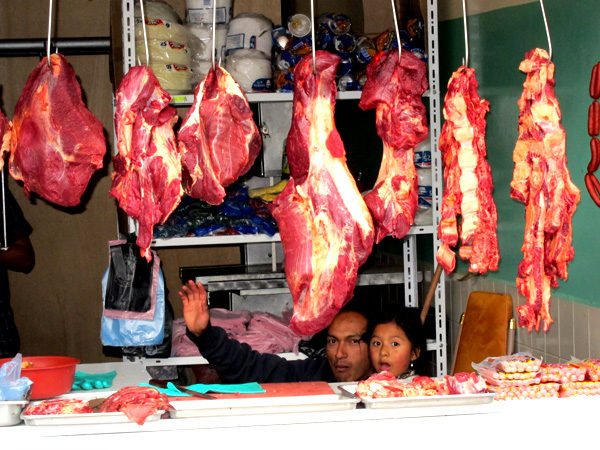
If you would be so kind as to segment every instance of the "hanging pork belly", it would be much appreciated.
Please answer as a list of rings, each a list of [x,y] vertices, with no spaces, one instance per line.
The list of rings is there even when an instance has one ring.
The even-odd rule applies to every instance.
[[[82,195],[86,189],[93,173],[103,166],[103,158],[106,153],[106,142],[102,124],[86,107],[82,100],[81,89],[73,69],[64,56],[55,53],[50,56],[50,65],[44,57],[29,77],[16,105],[14,114],[9,163],[10,174],[17,180],[23,181],[23,191],[28,198],[33,191],[53,204],[67,207],[79,204]]]
[[[428,86],[426,75],[426,64],[409,51],[403,49],[400,65],[398,52],[395,50],[387,52],[381,52],[373,58],[367,67],[367,81],[363,89],[359,106],[363,110],[376,108],[376,129],[383,142],[383,155],[379,173],[373,189],[363,197],[373,217],[377,243],[390,234],[396,238],[402,238],[407,234],[414,220],[418,204],[418,186],[414,158],[414,148],[426,138],[428,134],[426,108],[422,101],[422,96]]]
[[[181,126],[177,136],[182,157],[185,192],[190,196],[214,205],[222,203],[225,196],[225,188],[233,183],[241,176],[248,172],[254,163],[262,147],[262,138],[253,119],[253,115],[243,91],[230,74],[223,67],[218,66],[210,69],[207,75],[195,90],[194,101]]]
[[[545,321],[542,329],[547,332],[553,320],[550,315],[549,305],[551,296],[551,288],[558,288],[558,278],[568,280],[567,264],[575,257],[572,245],[572,217],[580,200],[580,190],[572,183],[566,163],[566,133],[560,122],[561,112],[554,91],[554,66],[545,50],[537,48],[528,52],[518,68],[526,74],[523,93],[519,101],[519,137],[513,153],[514,168],[510,194],[512,198],[525,203],[525,234],[522,249],[524,257],[518,267],[517,286],[520,294],[527,298],[527,303],[517,308],[519,326],[526,326],[528,331],[539,330],[541,320]]]
[[[2,170],[4,165],[4,159],[6,155],[10,153],[10,142],[12,134],[12,122],[5,116],[0,109],[0,170]]]
[[[461,259],[470,263],[469,272],[484,274],[489,270],[497,270],[499,259],[497,236],[497,210],[492,196],[493,186],[490,167],[486,159],[485,130],[486,126],[485,115],[489,109],[489,103],[478,95],[474,69],[461,66],[452,76],[449,82],[443,110],[445,122],[442,128],[439,145],[442,155],[445,188],[443,194],[441,216],[438,232],[441,243],[436,256],[438,262],[448,274],[454,270],[456,261],[454,248],[458,246],[460,240],[459,255]]]
[[[183,194],[181,175],[181,159],[176,143],[173,127],[178,119],[176,110],[169,106],[172,97],[162,88],[151,69],[145,66],[135,66],[130,69],[121,82],[116,92],[116,101],[115,124],[118,152],[113,159],[112,185],[109,194],[118,200],[120,208],[132,218],[138,220],[138,235],[136,243],[142,249],[141,253],[149,262],[152,257],[149,249],[152,240],[154,225],[164,222],[178,205]]]
[[[311,335],[327,327],[340,308],[352,298],[357,278],[358,268],[365,262],[371,251],[374,239],[373,221],[366,205],[346,164],[344,145],[335,127],[334,116],[337,89],[335,79],[340,57],[325,51],[316,51],[316,68],[313,73],[313,56],[307,55],[299,62],[294,72],[295,85],[291,128],[288,135],[286,148],[290,169],[290,181],[274,201],[273,215],[278,225],[284,252],[286,277],[294,303],[294,312],[290,327],[299,335]]]

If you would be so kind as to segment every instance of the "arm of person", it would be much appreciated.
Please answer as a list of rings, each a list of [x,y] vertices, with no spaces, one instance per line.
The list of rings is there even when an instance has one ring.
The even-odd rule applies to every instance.
[[[187,335],[198,348],[201,354],[217,372],[224,383],[245,383],[249,382],[268,383],[274,383],[308,381],[335,381],[332,371],[325,357],[296,360],[288,360],[275,354],[261,353],[252,349],[249,345],[228,337],[224,329],[209,324],[201,335],[197,336],[188,330]]]
[[[223,328],[210,326],[210,315],[205,288],[201,284],[190,281],[183,287],[179,294],[183,302],[183,313],[187,328],[186,334],[198,348],[201,354],[214,368],[225,383],[266,382],[327,381],[334,376],[325,358],[289,361],[277,355],[260,353],[252,349],[249,345],[228,337]]]
[[[25,236],[16,240],[16,241],[5,250],[0,251],[0,264],[10,270],[12,270],[27,273],[31,271],[35,263],[35,254],[29,237]]]

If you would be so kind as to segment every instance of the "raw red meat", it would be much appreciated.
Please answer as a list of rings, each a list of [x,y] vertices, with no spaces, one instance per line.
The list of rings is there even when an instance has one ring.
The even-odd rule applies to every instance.
[[[123,412],[129,419],[135,421],[138,425],[143,425],[148,417],[160,410],[167,411],[174,408],[169,403],[167,395],[159,392],[158,390],[152,387],[138,386],[132,386],[123,388],[109,396],[101,405],[99,409],[99,413],[108,412]]]
[[[150,261],[152,257],[149,248],[152,241],[154,225],[164,222],[178,205],[183,194],[181,179],[181,161],[174,134],[173,127],[178,119],[176,110],[169,106],[172,97],[161,87],[152,70],[145,66],[135,66],[130,69],[123,79],[116,93],[116,103],[115,124],[117,139],[118,153],[113,159],[112,187],[109,194],[118,200],[120,208],[132,218],[138,220],[138,236],[136,242],[141,249],[141,254]]]
[[[15,107],[9,164],[9,170],[14,179],[23,181],[25,194],[28,198],[32,191],[51,202],[61,206],[74,206],[80,203],[80,199],[86,188],[93,173],[103,166],[103,158],[106,152],[106,142],[101,122],[88,110],[82,100],[80,87],[73,69],[64,56],[55,53],[50,56],[50,66],[44,57],[29,77],[22,93]]]
[[[228,72],[220,66],[210,69],[206,77],[196,86],[194,101],[183,122],[177,136],[183,160],[183,177],[186,193],[193,197],[214,205],[222,203],[225,196],[225,189],[251,168],[262,147],[262,138],[253,119],[253,115],[243,91]]]
[[[525,204],[525,234],[522,249],[524,257],[519,265],[516,283],[520,294],[527,298],[527,304],[517,307],[519,326],[527,326],[527,330],[539,329],[541,319],[545,320],[543,330],[548,330],[552,321],[549,308],[552,288],[558,288],[558,278],[568,280],[567,264],[575,257],[572,245],[572,217],[580,200],[580,190],[572,183],[566,163],[566,132],[560,123],[561,113],[554,91],[554,65],[549,59],[548,53],[542,49],[533,49],[527,53],[524,61],[520,64],[519,69],[527,74],[522,95],[518,102],[519,108],[519,137],[513,153],[514,168],[510,196]]]
[[[52,400],[45,400],[27,407],[24,412],[25,415],[45,415],[68,414],[79,414],[94,413],[88,401],[75,399],[54,399]]]
[[[313,72],[313,59],[309,54],[299,62],[294,72],[295,82],[292,123],[287,140],[287,152],[290,169],[290,181],[274,201],[273,215],[278,225],[284,251],[286,277],[294,303],[294,313],[289,327],[299,335],[311,335],[327,327],[340,308],[351,299],[356,282],[358,269],[366,260],[372,250],[374,231],[371,215],[346,164],[344,145],[335,127],[334,116],[337,89],[335,79],[339,56],[324,51],[316,51],[316,76]]]
[[[359,106],[363,110],[376,108],[376,121],[377,131],[383,142],[383,155],[378,177],[372,190],[363,197],[373,216],[376,232],[377,243],[390,234],[396,238],[402,238],[407,234],[414,221],[418,203],[418,188],[414,157],[414,148],[426,138],[428,134],[426,108],[422,101],[422,96],[428,86],[426,75],[427,69],[425,63],[407,50],[403,50],[400,65],[398,63],[398,51],[382,52],[375,56],[367,67],[367,81],[363,89]]]
[[[0,111],[0,171],[3,168],[5,155],[10,152],[10,142],[12,134],[12,124],[10,120]]]
[[[459,255],[462,260],[470,262],[469,272],[484,274],[489,270],[498,270],[499,254],[497,236],[497,210],[492,196],[493,186],[490,167],[486,160],[485,129],[485,115],[489,109],[489,103],[478,96],[474,69],[461,66],[452,76],[449,82],[443,111],[445,120],[440,137],[439,147],[442,153],[445,186],[442,203],[441,216],[438,232],[441,243],[436,256],[437,260],[448,274],[455,269],[455,254],[451,247],[456,247],[460,238],[460,246]]]

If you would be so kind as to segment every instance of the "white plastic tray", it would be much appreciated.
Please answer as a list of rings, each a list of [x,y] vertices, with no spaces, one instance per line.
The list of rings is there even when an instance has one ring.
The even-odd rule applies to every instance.
[[[488,404],[492,402],[496,394],[492,393],[483,393],[481,394],[442,395],[431,396],[409,397],[380,398],[374,399],[365,398],[360,400],[366,407],[374,409],[395,408],[422,407],[449,406],[462,406],[471,405]]]
[[[270,414],[327,411],[335,411],[355,409],[360,400],[347,398],[336,394],[330,395],[299,396],[289,397],[273,397],[238,399],[175,401],[169,403],[176,409],[170,411],[171,418],[210,417],[220,416],[262,414]]]
[[[94,413],[72,414],[42,415],[29,415],[21,414],[20,418],[24,420],[26,425],[38,426],[42,425],[81,425],[102,424],[125,423],[135,423],[128,418],[123,412],[110,412],[108,413]],[[161,416],[166,411],[160,410],[146,418],[146,422],[159,420]]]

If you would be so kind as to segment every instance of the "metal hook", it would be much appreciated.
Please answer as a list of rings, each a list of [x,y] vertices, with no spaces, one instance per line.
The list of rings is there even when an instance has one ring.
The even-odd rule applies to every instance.
[[[551,61],[552,57],[552,45],[550,33],[548,23],[544,6],[543,0],[540,0],[540,2],[543,18],[547,36],[549,49],[549,61]]]
[[[146,66],[149,66],[150,61],[149,60],[149,52],[147,35],[146,28],[146,19],[144,9],[144,0],[140,0],[140,9],[142,21],[142,26],[144,43],[145,47],[146,62]]]
[[[213,70],[217,69],[216,68],[215,63],[216,43],[216,12],[217,8],[216,4],[216,0],[213,0],[212,21],[212,44],[211,42],[212,66]],[[220,59],[219,62],[220,64]]]
[[[49,0],[49,8],[48,27],[47,48],[47,61],[48,67],[52,68],[51,67],[51,62],[50,58],[51,52],[51,39],[52,23],[53,1],[54,0]]]
[[[396,0],[391,0],[393,15],[396,34],[397,43],[399,56],[398,57],[398,65],[400,64],[402,53],[401,54],[402,47],[399,29],[399,22],[398,17],[396,12],[395,1]]]
[[[314,16],[315,18],[314,9],[314,0],[311,0],[311,36],[312,42],[311,46],[312,48],[313,70],[313,74],[316,75],[316,48],[315,29]]]
[[[463,63],[464,67],[468,67],[469,61],[469,51],[468,32],[467,19],[466,0],[462,0],[463,14],[464,31],[465,47],[465,57]]]

